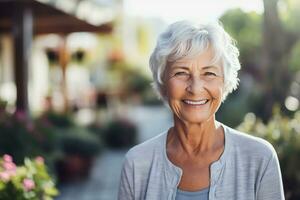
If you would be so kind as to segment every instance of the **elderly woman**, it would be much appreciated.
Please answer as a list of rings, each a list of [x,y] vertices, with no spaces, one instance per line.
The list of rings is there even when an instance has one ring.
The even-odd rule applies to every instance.
[[[196,26],[185,20],[171,25],[160,36],[150,59],[150,65],[154,81],[154,87],[162,99],[170,108],[173,113],[174,125],[166,131],[147,141],[132,148],[126,155],[122,170],[119,191],[119,200],[197,200],[280,200],[284,199],[282,180],[278,159],[274,148],[265,140],[251,136],[228,127],[216,120],[215,115],[219,107],[229,93],[236,89],[239,81],[237,76],[240,65],[238,58],[239,53],[232,39],[219,24],[208,24]]]

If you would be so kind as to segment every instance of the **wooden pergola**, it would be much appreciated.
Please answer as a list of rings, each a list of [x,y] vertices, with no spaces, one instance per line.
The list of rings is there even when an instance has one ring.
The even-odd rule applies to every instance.
[[[80,19],[74,14],[63,11],[54,6],[55,1],[53,0],[44,1],[38,0],[0,0],[0,33],[7,33],[13,35],[14,53],[14,74],[17,93],[16,105],[16,109],[24,112],[28,114],[28,91],[27,93],[29,56],[31,52],[31,47],[33,36],[39,34],[57,33],[64,35],[74,32],[95,32],[110,33],[112,30],[112,22],[105,22],[99,25],[93,25],[82,19]],[[67,64],[62,55],[61,66],[64,70]],[[81,0],[75,0],[73,1],[79,5]],[[65,0],[58,0],[61,1]]]

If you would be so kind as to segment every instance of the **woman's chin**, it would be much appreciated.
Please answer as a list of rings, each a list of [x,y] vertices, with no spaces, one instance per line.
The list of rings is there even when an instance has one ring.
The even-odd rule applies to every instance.
[[[183,115],[180,119],[189,123],[203,123],[208,122],[211,118],[211,116],[200,114],[202,115],[198,114],[194,115],[189,114],[185,116]]]

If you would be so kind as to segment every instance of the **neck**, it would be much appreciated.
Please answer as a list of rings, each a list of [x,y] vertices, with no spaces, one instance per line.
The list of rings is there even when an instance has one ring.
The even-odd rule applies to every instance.
[[[220,145],[220,134],[218,134],[220,127],[219,123],[215,120],[215,116],[205,122],[199,123],[195,123],[191,124],[183,121],[175,117],[174,118],[174,123],[175,121],[174,127],[170,130],[172,133],[170,137],[170,142],[174,144],[176,148],[179,147],[186,153],[190,155],[195,155],[207,152],[216,150]]]

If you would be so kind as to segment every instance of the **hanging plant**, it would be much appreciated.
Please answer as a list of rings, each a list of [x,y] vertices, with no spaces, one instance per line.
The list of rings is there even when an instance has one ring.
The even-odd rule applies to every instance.
[[[54,49],[48,48],[47,50],[46,48],[46,53],[50,66],[57,65],[58,65],[59,61],[59,56],[58,51]]]

